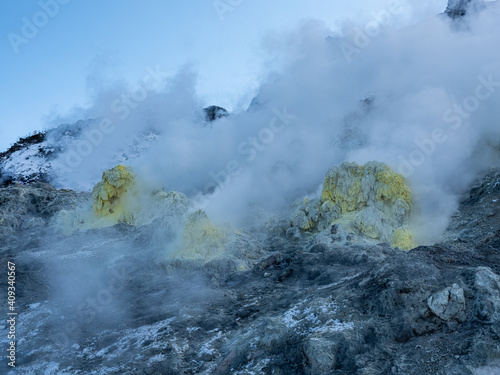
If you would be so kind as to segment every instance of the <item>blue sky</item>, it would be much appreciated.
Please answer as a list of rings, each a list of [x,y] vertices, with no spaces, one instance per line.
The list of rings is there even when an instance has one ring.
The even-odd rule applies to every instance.
[[[198,74],[197,92],[203,105],[218,104],[237,111],[250,100],[264,71],[261,42],[266,33],[290,30],[300,22],[309,19],[320,19],[333,29],[342,18],[369,18],[372,13],[385,8],[391,2],[379,0],[340,2],[329,0],[300,1],[296,0],[192,0],[188,1],[156,0],[141,1],[137,0],[3,0],[0,4],[0,150],[4,150],[18,138],[38,129],[45,129],[55,116],[67,114],[75,106],[84,107],[90,105],[94,88],[119,80],[133,84],[143,77],[148,66],[160,66],[161,70],[172,76],[185,64],[190,64]],[[447,6],[445,1],[412,2],[412,17],[416,19],[441,11]]]

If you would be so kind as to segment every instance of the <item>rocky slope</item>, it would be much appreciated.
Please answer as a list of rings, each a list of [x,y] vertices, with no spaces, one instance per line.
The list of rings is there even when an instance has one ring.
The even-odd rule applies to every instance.
[[[259,223],[241,230],[215,226],[203,210],[193,210],[192,202],[182,193],[154,191],[145,199],[130,170],[120,165],[107,172],[92,193],[53,188],[49,183],[57,172],[56,155],[74,146],[83,131],[96,126],[96,120],[86,120],[28,136],[0,155],[0,257],[2,264],[15,263],[16,369],[12,369],[3,358],[0,374],[308,374],[481,375],[500,374],[500,168],[484,171],[463,197],[440,243],[414,248],[412,240],[398,241],[398,229],[405,231],[409,221],[410,200],[403,182],[397,192],[385,189],[398,177],[375,165],[376,175],[354,165],[350,168],[359,175],[357,180],[337,167],[327,173],[331,185],[321,197],[296,201],[291,217],[271,217],[261,214]],[[153,131],[139,134],[109,162],[115,164],[139,155],[160,136]],[[494,4],[470,1],[450,1],[444,15],[458,24],[469,13]],[[348,122],[345,131],[334,146],[350,148],[364,140]],[[209,122],[228,115],[222,107],[205,107],[201,122]],[[2,320],[0,346],[8,349],[9,322]],[[7,302],[8,278],[0,278],[0,297]],[[391,247],[407,243],[409,251]],[[134,211],[139,201],[142,213]],[[120,201],[126,195],[134,201]]]
[[[14,183],[26,183],[35,182],[54,183],[60,173],[61,162],[57,157],[70,150],[76,150],[76,153],[82,153],[79,149],[81,142],[90,142],[94,144],[99,144],[99,138],[102,134],[99,127],[100,119],[89,119],[60,125],[43,132],[38,132],[20,139],[7,150],[0,154],[0,186],[5,186]],[[138,157],[155,143],[160,135],[156,129],[147,129],[134,135],[123,144],[108,161],[113,165]],[[198,117],[203,118],[202,122],[211,123],[220,118],[230,116],[224,108],[217,106],[210,106],[203,109]]]
[[[58,231],[54,219],[61,210],[69,210],[90,200],[89,194],[55,189],[46,184],[14,185],[0,189],[1,235],[0,256],[4,264],[9,260],[15,262],[17,269],[17,360],[15,373],[36,374],[416,374],[495,374],[494,362],[500,358],[500,169],[488,173],[465,195],[442,244],[419,247],[407,252],[393,249],[388,245],[351,244],[348,238],[340,238],[334,225],[327,236],[303,233],[300,238],[286,235],[286,228],[278,224],[271,225],[266,235],[240,233],[247,247],[251,245],[254,250],[244,270],[233,258],[218,258],[206,263],[165,257],[165,248],[151,242],[159,223],[137,226],[119,224],[109,227],[75,232],[69,236]],[[0,288],[4,299],[7,290],[5,277]],[[1,345],[7,345],[4,334]],[[4,320],[2,332],[8,328]]]

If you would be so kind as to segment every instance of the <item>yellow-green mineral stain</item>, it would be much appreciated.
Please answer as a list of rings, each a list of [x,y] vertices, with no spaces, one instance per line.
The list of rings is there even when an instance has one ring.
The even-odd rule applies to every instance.
[[[415,242],[414,236],[412,232],[407,228],[400,227],[394,234],[393,239],[391,246],[396,247],[398,247],[404,250],[410,250],[418,246]]]
[[[392,246],[404,249],[410,249],[416,246],[413,235],[407,226],[412,202],[411,192],[403,176],[397,173],[384,163],[373,161],[362,166],[352,162],[346,162],[339,166],[331,168],[327,173],[324,180],[321,197],[322,208],[326,205],[337,207],[342,216],[333,221],[337,223],[346,223],[348,227],[352,228],[369,238],[391,242]],[[390,222],[393,227],[388,227]]]
[[[117,222],[126,222],[133,225],[133,216],[127,204],[126,193],[132,190],[135,185],[135,178],[131,169],[121,164],[102,173],[102,181],[95,185],[92,192],[93,206],[94,213],[97,217],[110,219]]]
[[[188,215],[187,219],[184,226],[182,248],[173,256],[177,258],[182,258],[202,260],[207,262],[224,254],[225,248],[225,236],[222,230],[212,224],[205,211],[200,209]]]

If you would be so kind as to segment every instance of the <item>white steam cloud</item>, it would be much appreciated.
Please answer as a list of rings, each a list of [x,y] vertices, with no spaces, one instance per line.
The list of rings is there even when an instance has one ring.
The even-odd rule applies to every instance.
[[[245,218],[249,206],[260,205],[272,211],[283,208],[295,199],[317,191],[328,168],[344,161],[363,163],[372,160],[385,162],[407,177],[413,191],[418,212],[416,221],[417,235],[421,243],[436,241],[446,227],[448,218],[457,206],[457,197],[480,171],[498,164],[500,137],[500,28],[498,11],[488,10],[454,24],[446,17],[437,16],[424,22],[401,29],[396,10],[392,14],[393,21],[356,27],[347,21],[340,32],[330,30],[320,22],[306,22],[286,37],[265,39],[264,45],[271,57],[280,59],[279,73],[270,74],[260,86],[259,93],[248,110],[206,124],[196,92],[196,75],[189,66],[163,84],[161,70],[155,67],[146,68],[146,75],[136,88],[115,87],[101,92],[92,108],[87,111],[88,118],[100,117],[82,135],[88,146],[84,153],[72,146],[60,159],[61,168],[59,186],[90,189],[100,178],[102,171],[122,161],[152,183],[193,196],[201,193],[210,197],[205,208],[213,219],[236,222]],[[123,150],[138,149],[147,137],[156,139],[152,146],[133,155]]]

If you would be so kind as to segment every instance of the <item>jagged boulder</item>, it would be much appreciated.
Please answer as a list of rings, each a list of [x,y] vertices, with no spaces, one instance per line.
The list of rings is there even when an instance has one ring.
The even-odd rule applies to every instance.
[[[304,355],[311,367],[312,373],[328,373],[333,369],[336,361],[336,355],[342,342],[339,340],[335,340],[330,338],[316,337],[312,337],[304,343]]]
[[[447,321],[454,318],[460,319],[463,315],[465,310],[465,298],[463,289],[458,284],[454,284],[450,287],[448,287],[432,295],[427,302],[428,306],[434,314],[443,320]]]

